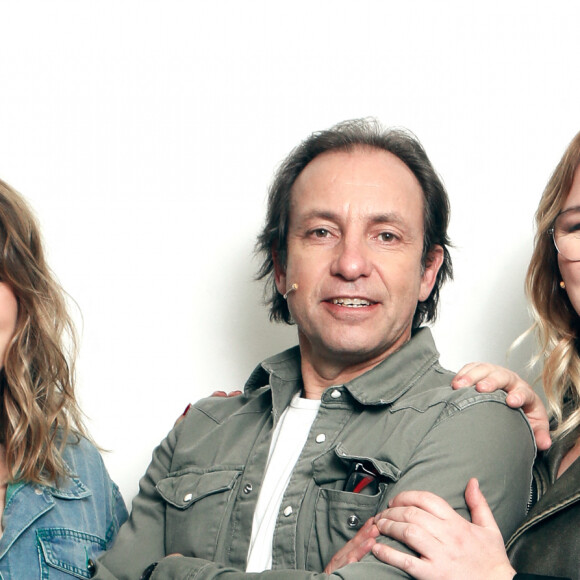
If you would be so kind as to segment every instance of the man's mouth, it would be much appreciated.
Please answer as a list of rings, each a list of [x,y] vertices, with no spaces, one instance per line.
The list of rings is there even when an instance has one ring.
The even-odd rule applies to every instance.
[[[364,299],[360,298],[335,298],[330,300],[331,303],[340,306],[351,308],[358,308],[362,307],[369,306],[374,303],[369,300]]]

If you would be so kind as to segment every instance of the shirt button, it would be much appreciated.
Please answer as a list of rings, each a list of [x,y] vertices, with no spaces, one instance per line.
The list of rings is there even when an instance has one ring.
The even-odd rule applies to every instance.
[[[193,497],[192,493],[188,493],[184,496],[183,501],[185,502],[189,502],[191,501]]]
[[[246,495],[247,494],[251,493],[253,489],[253,487],[251,483],[248,483],[244,486],[243,491]]]
[[[35,494],[38,495],[42,495],[43,491],[39,488],[35,488]]]
[[[321,443],[325,442],[326,438],[326,435],[324,434],[318,434],[315,439],[317,443]]]
[[[284,516],[288,517],[293,513],[293,509],[291,506],[287,506],[284,510],[283,512]]]
[[[335,399],[337,399],[341,397],[341,393],[340,390],[336,389],[335,389],[331,392],[330,396]]]
[[[348,517],[347,523],[349,527],[354,528],[358,526],[359,524],[359,518],[355,515],[354,514]]]

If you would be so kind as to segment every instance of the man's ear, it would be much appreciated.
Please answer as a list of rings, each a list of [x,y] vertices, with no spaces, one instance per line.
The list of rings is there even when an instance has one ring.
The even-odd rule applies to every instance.
[[[281,263],[279,258],[279,254],[273,247],[271,253],[274,266],[274,270],[275,280],[276,286],[281,295],[286,293],[286,279],[285,268]]]
[[[439,270],[444,260],[444,249],[439,245],[434,245],[428,253],[425,263],[420,287],[419,298],[419,302],[422,302],[428,299],[435,284]]]

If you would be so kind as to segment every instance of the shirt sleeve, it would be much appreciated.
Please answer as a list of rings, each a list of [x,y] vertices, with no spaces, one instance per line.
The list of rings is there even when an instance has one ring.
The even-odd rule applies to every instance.
[[[395,485],[391,486],[385,499],[386,503],[400,492],[410,490],[429,491],[443,498],[461,515],[469,520],[470,516],[464,497],[465,487],[470,478],[476,477],[506,542],[526,515],[531,493],[532,469],[536,451],[533,433],[524,415],[518,410],[513,410],[500,400],[482,400],[476,396],[461,402],[461,408],[450,406],[444,410],[436,424],[419,443],[408,465]]]
[[[140,480],[138,493],[133,502],[130,517],[120,529],[112,549],[101,556],[98,561],[94,578],[99,579],[138,579],[146,567],[153,562],[164,558],[165,514],[164,505],[155,489],[156,483],[169,472],[176,440],[177,426],[154,451],[152,460],[145,474]]]

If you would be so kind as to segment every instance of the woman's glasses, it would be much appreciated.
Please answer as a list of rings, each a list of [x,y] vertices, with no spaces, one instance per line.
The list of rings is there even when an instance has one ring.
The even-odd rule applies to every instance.
[[[557,217],[552,228],[546,232],[552,236],[557,251],[565,258],[570,261],[580,261],[580,208],[571,208],[560,213]]]

